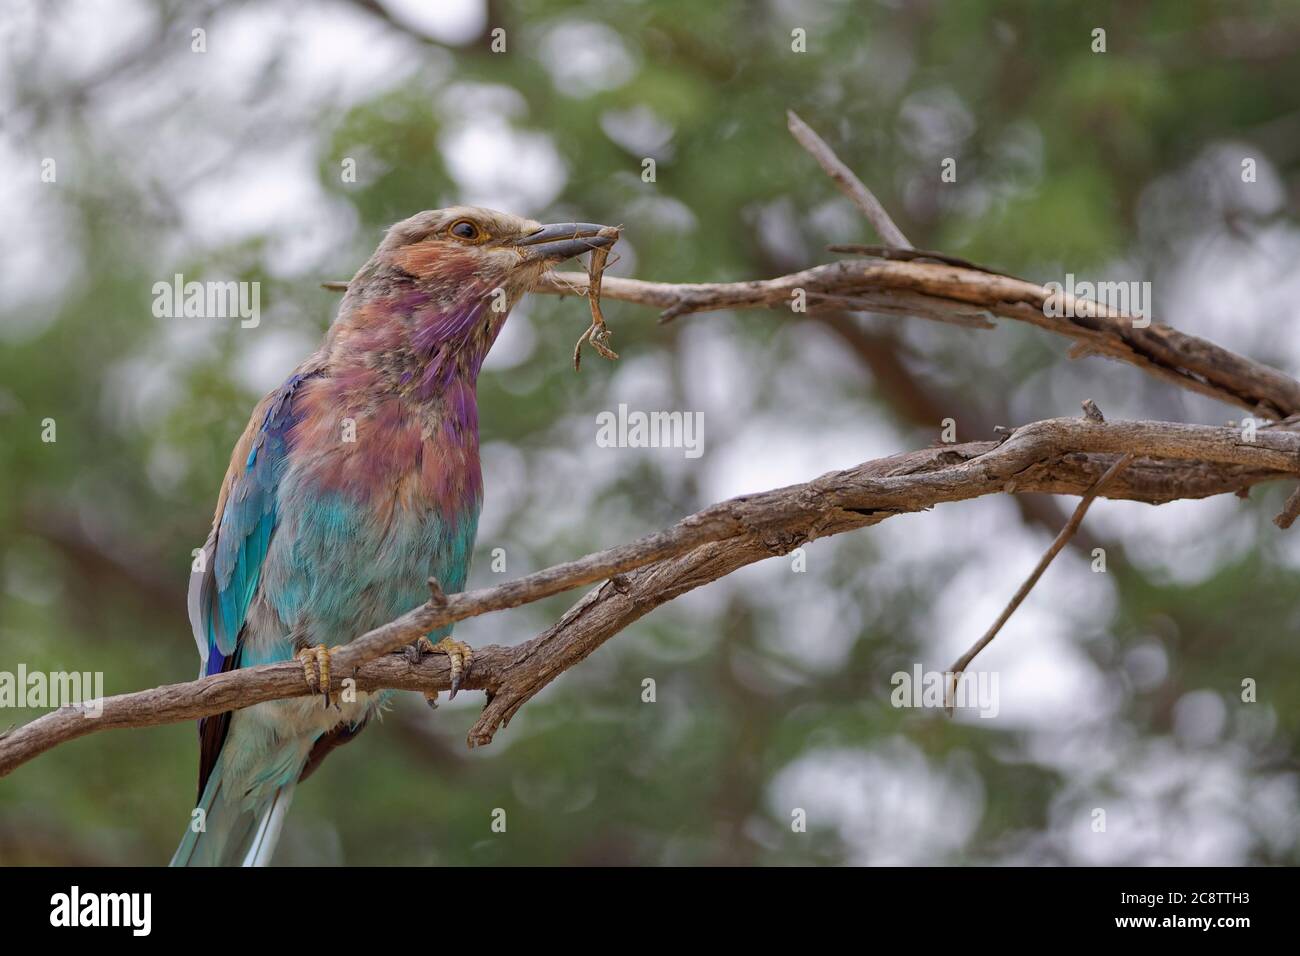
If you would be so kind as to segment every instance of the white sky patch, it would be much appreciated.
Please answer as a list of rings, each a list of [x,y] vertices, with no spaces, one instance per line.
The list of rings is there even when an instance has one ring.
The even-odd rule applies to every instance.
[[[625,150],[636,156],[663,159],[672,157],[671,142],[675,131],[671,123],[663,119],[649,106],[639,104],[623,110],[607,110],[602,113],[600,119],[601,128],[610,139]]]
[[[1189,162],[1180,168],[1160,175],[1144,187],[1138,205],[1138,227],[1143,236],[1164,233],[1181,238],[1193,238],[1211,225],[1221,230],[1226,213],[1267,216],[1282,210],[1286,199],[1285,189],[1265,150],[1255,143],[1225,140],[1208,144]],[[1245,159],[1254,160],[1255,182],[1246,182],[1243,178]],[[1188,229],[1191,224],[1199,224],[1202,229]]]
[[[1270,552],[1281,564],[1288,568],[1295,569],[1300,568],[1300,536],[1294,535],[1289,532],[1279,534],[1275,533],[1275,537],[1269,542]]]
[[[808,220],[811,226],[826,243],[850,243],[860,241],[862,226],[862,214],[851,201],[844,197],[833,197],[813,206],[808,215]]]
[[[288,57],[286,74],[291,90],[305,98],[327,100],[332,107],[345,108],[364,101],[388,89],[402,85],[404,78],[433,63],[449,67],[450,57],[403,35],[347,4],[320,7],[299,6],[294,9],[290,25],[292,42],[281,43],[277,51]],[[420,4],[435,22],[444,21],[448,12],[459,6],[475,5],[446,0],[433,4]]]
[[[976,127],[975,119],[958,94],[946,87],[919,90],[908,95],[899,109],[898,130],[899,139],[908,151],[922,159],[956,155],[964,141],[972,135]]]
[[[1095,503],[1086,520],[1099,536],[1122,541],[1129,560],[1159,581],[1191,586],[1213,574],[1226,563],[1237,559],[1256,544],[1256,523],[1243,502],[1230,494],[1206,499],[1177,501],[1155,507],[1140,502],[1106,501]]]
[[[483,474],[489,477],[478,527],[478,545],[493,547],[495,539],[509,533],[506,522],[519,502],[527,500],[530,491],[527,460],[523,452],[513,444],[500,441],[491,441],[481,444],[480,451]],[[490,583],[500,583],[501,574],[490,574],[487,578],[479,577],[478,580]],[[517,576],[520,571],[506,565],[511,578]],[[476,566],[475,571],[483,572],[484,568]]]
[[[482,35],[487,23],[487,4],[484,0],[380,0],[381,4],[392,14],[395,19],[436,40],[453,45],[465,44]]]
[[[161,360],[171,364],[207,361],[215,358],[218,352],[218,340],[223,332],[223,326],[240,321],[236,319],[225,320],[179,316],[168,318],[155,318],[152,313],[152,288],[142,288],[139,298],[140,321],[149,321],[155,323],[155,328],[149,338],[150,345],[162,353]],[[158,281],[172,281],[169,276]]]
[[[1222,697],[1213,690],[1195,690],[1181,696],[1174,707],[1174,727],[1176,739],[1191,747],[1211,745],[1219,739],[1227,724],[1227,709]]]
[[[153,180],[181,204],[184,228],[162,239],[158,278],[171,278],[169,262],[266,233],[275,274],[302,274],[348,245],[356,229],[350,206],[326,197],[318,184],[317,108],[344,109],[417,75],[430,89],[446,76],[448,56],[345,4],[224,7],[210,19],[207,54],[190,54],[187,41],[139,77],[94,92],[86,114],[92,155],[124,166],[133,183]],[[1131,726],[1080,722],[1111,715],[1125,688],[1107,683],[1070,634],[1085,633],[1112,614],[1111,586],[1067,551],[976,665],[1000,671],[1001,714],[991,725],[1034,727],[1030,752],[1071,778],[1051,817],[1071,861],[1224,863],[1244,860],[1252,845],[1292,846],[1300,832],[1295,774],[1260,777],[1247,754],[1224,738],[1241,718],[1232,698],[1192,687],[1176,702],[1172,737],[1140,742]],[[726,324],[735,320],[710,314],[680,331],[689,348],[670,356],[625,356],[599,391],[605,407],[705,410],[706,470],[699,490],[699,506],[741,492],[807,480],[834,468],[912,447],[876,415],[839,413],[836,389],[853,383],[855,366],[831,340],[790,326],[767,342],[729,342]],[[1277,216],[1286,201],[1264,153],[1247,142],[1207,150],[1194,164],[1196,176],[1210,177],[1206,203],[1197,198],[1196,180],[1178,180],[1154,211],[1206,217],[1205,229],[1181,229],[1172,268],[1156,281],[1157,318],[1293,369],[1300,365],[1300,345],[1285,323],[1300,295],[1300,230],[1266,224],[1249,241],[1227,236],[1219,220],[1226,209],[1251,217]],[[817,750],[783,770],[773,790],[777,820],[788,820],[789,804],[806,806],[813,827],[829,823],[849,842],[856,862],[934,862],[961,852],[982,813],[982,784],[960,759],[944,764],[897,739],[867,750]],[[573,515],[647,455],[667,473],[682,469],[681,455],[649,450],[607,455],[594,445],[597,407],[582,407],[553,427],[560,442],[535,455],[495,442],[484,447],[488,491],[479,546],[499,536],[510,544],[506,576],[494,575],[480,562],[474,579],[484,585],[529,571],[532,556],[563,548],[573,535],[619,544],[650,529],[620,510],[618,501]],[[958,546],[967,568],[944,583],[927,621],[934,667],[943,667],[985,630],[1046,546],[1048,534],[1027,531],[1006,500],[942,506],[930,514],[892,519],[867,534],[888,551],[872,583],[889,588],[890,576],[926,567]],[[0,204],[11,215],[0,244],[0,294],[8,310],[0,338],[35,331],[49,311],[28,304],[70,294],[79,265],[72,225],[62,220],[63,184],[96,174],[53,125],[39,143],[11,143],[0,134]],[[515,90],[485,84],[460,83],[432,94],[456,108],[442,144],[465,199],[521,212],[551,205],[568,175],[560,153],[545,132],[519,131],[527,103]],[[1101,501],[1088,516],[1096,534],[1124,541],[1132,560],[1157,576],[1192,584],[1257,543],[1246,507],[1231,497],[1156,507]],[[19,4],[0,24],[6,43],[42,36],[40,71],[58,84],[92,73],[142,40],[153,22],[152,4],[86,1]],[[220,321],[164,319],[144,353],[105,371],[108,419],[147,427],[170,408],[189,363],[207,356],[225,331]],[[799,652],[816,668],[836,668],[872,607],[870,593],[831,593],[816,573],[822,542],[795,596],[764,621],[760,640],[781,653]],[[638,59],[617,34],[598,24],[561,22],[544,31],[533,50],[510,36],[511,53],[537,52],[558,89],[581,97],[628,83]],[[1110,417],[1143,417],[1145,389],[1164,389],[1137,371],[1101,361],[1053,364],[1043,382],[1006,383],[1022,412],[1078,415],[1077,399],[1092,395]],[[264,393],[318,343],[311,333],[275,327],[278,314],[265,296],[262,328],[234,333],[241,353],[231,372],[251,392]],[[759,592],[750,597],[758,608],[779,587],[794,595],[788,559],[773,559],[678,600],[655,617],[682,622],[684,632],[724,610],[726,596],[739,586]],[[914,94],[903,111],[907,142],[920,154],[970,135],[970,116],[958,94],[943,87]],[[380,0],[396,18],[444,43],[467,43],[482,35],[487,5],[482,0]],[[670,157],[674,130],[643,106],[605,113],[603,133],[634,154]],[[995,367],[1012,333],[977,333],[901,321],[907,343],[930,357],[956,342]],[[880,96],[907,83],[912,64],[903,49],[867,39],[861,71]],[[695,229],[694,212],[668,197],[633,200],[627,218],[668,232]],[[487,367],[515,370],[538,345],[538,335],[524,310],[510,321]],[[1168,678],[1169,657],[1147,638],[1123,656],[1123,671],[1138,693]],[[768,248],[783,250],[803,213],[789,203],[755,208]],[[1034,183],[1041,173],[1041,140],[1033,129],[1006,156],[1019,164],[1011,183]],[[164,445],[143,462],[150,479],[169,489],[185,474]],[[833,233],[847,224],[851,207],[831,198],[812,214],[817,228]],[[1111,810],[1109,834],[1087,831],[1087,809],[1100,803]],[[60,185],[39,184],[39,157],[58,157]],[[273,140],[258,136],[256,119],[289,117]],[[1242,185],[1241,154],[1259,160],[1259,183]],[[527,638],[506,615],[474,624]],[[537,501],[521,522],[510,521],[520,499]],[[151,320],[147,285],[140,291],[141,322]],[[32,26],[53,11],[58,15],[39,35]],[[779,374],[767,362],[792,353]],[[262,70],[279,58],[269,86]]]
[[[17,20],[21,25],[14,30],[15,36],[31,38],[35,23],[43,23],[45,27],[40,33],[43,55],[40,62],[48,63],[61,80],[77,82],[96,75],[142,41],[152,30],[156,20],[152,4],[133,0],[105,3],[100,0],[71,0],[56,4],[29,1],[18,3],[19,15],[7,10],[5,21]]]
[[[674,372],[668,356],[660,351],[640,354],[628,354],[615,364],[606,392],[606,401],[601,409],[614,411],[619,403],[627,403],[629,408],[644,411],[671,410],[676,403],[673,386]]]
[[[517,367],[527,361],[536,350],[538,339],[536,327],[531,318],[527,298],[512,310],[483,364],[484,371],[505,370]]]
[[[1136,690],[1141,691],[1153,690],[1161,685],[1168,675],[1169,669],[1168,654],[1163,645],[1154,640],[1146,640],[1131,648],[1124,654],[1123,665],[1126,673]]]
[[[1075,865],[1239,865],[1247,862],[1253,846],[1264,843],[1280,854],[1296,842],[1300,819],[1296,812],[1297,792],[1295,775],[1273,775],[1270,780],[1246,771],[1251,757],[1237,744],[1225,744],[1213,750],[1186,751],[1165,738],[1135,743],[1121,757],[1122,770],[1108,776],[1096,789],[1067,788],[1052,802],[1052,829],[1058,833],[1068,863]],[[1094,831],[1092,823],[1096,809],[1105,810],[1105,832]]]
[[[214,248],[255,236],[269,237],[269,248],[264,260],[273,272],[284,275],[300,274],[332,256],[352,236],[352,213],[342,202],[326,196],[316,177],[316,145],[301,137],[276,148],[242,150],[229,164],[177,198],[182,204],[186,233],[202,247]]]
[[[684,203],[672,197],[664,196],[638,196],[626,204],[623,216],[627,222],[635,223],[638,231],[658,231],[667,233],[684,234],[695,231],[699,223],[693,211]],[[616,254],[623,255],[625,246],[620,243]]]
[[[198,101],[219,107],[243,100],[256,110],[259,99],[257,92],[264,79],[262,71],[280,48],[293,19],[286,8],[268,5],[246,5],[231,8],[211,21],[194,25],[206,31],[206,52],[200,53],[186,50],[170,73],[183,87],[206,92]]]
[[[1004,201],[1020,195],[1029,189],[1037,187],[1043,178],[1045,159],[1044,155],[1045,147],[1042,133],[1038,126],[1028,120],[1022,120],[1000,127],[997,138],[988,146],[993,160],[991,164],[996,171],[999,197]]]
[[[800,226],[803,214],[788,195],[771,201],[752,203],[744,209],[743,214],[754,230],[761,245],[775,262],[807,262],[812,252],[804,238]]]
[[[305,102],[320,101],[335,109],[348,107],[402,83],[405,78],[420,69],[444,64],[447,54],[404,35],[350,5],[335,3],[321,6],[296,5],[291,9],[273,6],[241,6],[223,10],[207,24],[195,24],[207,29],[207,53],[183,53],[179,75],[194,82],[206,101],[216,94],[230,106],[242,105],[253,110],[283,110],[285,99]],[[263,100],[266,69],[274,63],[280,85],[274,102]]]
[[[627,463],[623,457],[595,446],[596,425],[593,410],[576,414],[556,427],[559,440],[529,457],[530,481],[538,483],[533,490],[533,505],[518,515],[519,521],[510,531],[511,539],[527,547],[545,548],[574,534],[574,504],[580,500],[588,504],[582,514],[591,527],[599,529],[600,546],[611,546],[645,533],[646,527],[626,528],[629,523],[593,509],[599,490],[614,481],[623,473]],[[619,510],[615,501],[609,508],[613,511]],[[639,448],[638,452],[658,451]]]
[[[825,473],[895,453],[906,446],[896,428],[882,417],[864,416],[856,406],[840,401],[839,388],[862,388],[862,374],[833,342],[805,323],[781,325],[772,341],[728,347],[723,343],[734,323],[745,319],[709,315],[682,334],[691,336],[690,346],[681,350],[689,373],[687,391],[709,405],[723,424],[711,431],[714,441],[706,453],[707,472],[701,487],[711,500],[809,481]],[[716,367],[712,361],[715,347],[720,358]]]
[[[765,593],[751,594],[751,600],[770,605],[770,614],[760,625],[761,640],[780,654],[795,659],[800,670],[810,669],[826,675],[845,665],[857,641],[870,605],[870,597],[843,591],[823,584],[812,574],[792,572],[792,559],[787,556],[764,562],[780,574]]]
[[[584,97],[603,91],[617,88],[627,82],[636,72],[636,62],[618,33],[604,24],[578,21],[565,21],[546,28],[537,47],[538,57],[551,76],[554,85],[559,92],[576,97]]]
[[[930,761],[913,743],[895,736],[868,750],[836,748],[813,750],[781,770],[771,784],[766,803],[774,819],[790,824],[794,808],[806,810],[809,833],[819,828],[834,828],[849,850],[849,862],[856,865],[902,865],[933,864],[951,860],[969,841],[982,817],[984,803],[983,786],[977,774],[962,755],[954,755],[942,764]]]
[[[154,322],[157,330],[146,352],[118,363],[106,376],[106,390],[119,419],[146,427],[161,418],[174,404],[179,391],[176,383],[193,364],[211,359],[221,339],[239,319],[223,319],[184,317],[157,319],[148,313],[149,299],[141,295],[142,321]],[[318,337],[300,329],[276,329],[273,311],[264,309],[261,325],[255,329],[237,329],[234,333],[239,356],[231,365],[231,375],[250,393],[261,396],[282,383],[297,365],[315,350],[319,343]]]
[[[830,404],[842,404],[840,392],[857,398],[870,386],[871,375],[858,358],[851,353],[838,335],[812,321],[783,324],[778,336],[796,350],[797,365],[793,367],[779,355],[769,357],[769,361],[775,359],[776,386],[781,392],[780,402],[794,401],[795,396],[803,396],[806,414],[820,417],[820,407]],[[891,453],[911,449],[904,432],[895,432],[895,443]],[[888,417],[881,415],[878,421],[888,425]]]
[[[567,178],[565,164],[549,135],[516,129],[503,119],[492,116],[457,127],[443,134],[439,143],[449,171],[459,188],[462,200],[467,203],[526,214],[551,204],[561,191]]]
[[[167,494],[174,492],[189,472],[192,459],[184,450],[172,444],[158,441],[149,449],[146,469],[150,483],[159,492]]]
[[[260,137],[256,129],[277,111],[309,116],[317,99],[338,110],[400,83],[417,68],[428,70],[440,59],[435,49],[418,58],[409,55],[416,43],[352,9],[295,10],[243,7],[224,11],[207,24],[207,53],[192,53],[187,46],[172,56],[169,92],[148,76],[126,84],[134,93],[103,99],[104,122],[100,131],[110,151],[129,156],[142,135],[152,148],[134,158],[126,170],[133,180],[187,184],[170,192],[180,209],[184,226],[164,243],[164,258],[178,258],[251,236],[268,235],[271,241],[266,260],[273,272],[293,274],[312,269],[346,242],[354,226],[352,210],[326,199],[317,179],[320,147],[315,130],[282,123],[273,139]],[[274,101],[262,98],[266,70],[274,61],[279,91]],[[176,88],[187,91],[192,108],[158,113],[157,106],[176,100]],[[228,129],[230,116],[243,117],[241,129]]]
[[[467,123],[485,116],[500,120],[506,119],[519,120],[524,118],[528,111],[527,102],[520,92],[511,87],[499,84],[461,81],[448,84],[438,92],[438,108],[448,117]]]
[[[4,304],[7,320],[0,324],[0,341],[38,334],[53,318],[58,301],[76,286],[81,262],[77,238],[65,220],[59,201],[60,184],[74,173],[71,163],[58,164],[60,151],[54,149],[58,182],[41,183],[41,162],[46,154],[38,144],[34,152],[22,151],[0,132],[0,207],[5,210],[6,227],[0,234],[0,299]]]
[[[1163,309],[1155,316],[1188,332],[1231,344],[1235,351],[1252,354],[1294,376],[1300,369],[1300,343],[1295,335],[1281,334],[1294,328],[1295,303],[1300,299],[1300,273],[1294,266],[1300,258],[1300,229],[1280,223],[1262,227],[1248,243],[1217,230],[1189,239],[1185,253],[1159,282],[1156,293]],[[1234,409],[1226,414],[1239,419],[1245,412]]]
[[[261,395],[282,384],[297,366],[319,346],[319,338],[302,331],[275,328],[268,325],[255,329],[240,329],[236,335],[238,341],[246,343],[238,360],[232,364],[232,372],[249,391]]]
[[[737,434],[727,435],[707,451],[709,469],[704,484],[708,500],[717,500],[808,481],[830,471],[849,467],[890,453],[893,431],[858,420],[857,435],[839,422],[840,427],[823,421],[816,430],[785,416],[763,414],[752,419],[750,427]]]
[[[705,320],[686,324],[678,331],[683,340],[679,354],[681,386],[687,408],[704,412],[707,427],[712,427],[723,442],[745,427],[762,384],[751,372],[755,358],[752,346],[736,334],[735,322],[731,317],[710,315]]]

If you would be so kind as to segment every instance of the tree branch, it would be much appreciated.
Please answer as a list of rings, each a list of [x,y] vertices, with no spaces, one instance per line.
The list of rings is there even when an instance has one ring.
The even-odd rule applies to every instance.
[[[851,313],[855,305],[850,299],[844,310],[826,307],[835,304],[834,297],[816,296],[813,301],[817,308],[808,316],[837,334],[871,372],[885,399],[911,423],[931,429],[957,404],[932,382],[922,386],[899,353],[895,329],[867,332]],[[813,156],[841,190],[849,195],[881,237],[893,243],[892,247],[830,246],[830,251],[872,254],[880,258],[908,261],[923,257],[971,268],[970,262],[916,251],[867,186],[835,155],[834,151],[791,110],[787,114],[790,133]],[[1025,520],[1055,530],[1061,523],[1057,506],[1039,496],[1018,496],[1013,499]],[[967,402],[962,402],[961,426],[969,436],[992,434],[994,422],[986,420]],[[961,323],[983,328],[993,327],[981,313],[963,316]],[[1071,537],[1071,544],[1090,552],[1094,544],[1085,532]],[[941,318],[932,312],[929,318]]]
[[[478,650],[461,686],[488,691],[492,698],[469,735],[470,745],[484,744],[531,696],[624,627],[668,600],[762,558],[786,553],[807,542],[948,502],[1007,492],[1085,493],[1120,454],[1140,456],[1106,488],[1105,496],[1158,503],[1236,491],[1300,472],[1300,434],[1287,426],[1260,428],[1249,442],[1238,429],[1159,422],[1097,422],[1084,419],[1053,419],[1022,426],[1003,441],[939,446],[872,461],[804,483],[717,503],[655,534],[493,587],[433,600],[333,651],[331,694],[342,693],[344,678],[353,677],[360,692],[384,688],[435,691],[450,688],[449,666],[441,654],[415,662],[391,653],[433,629],[462,619],[531,602],[608,577],[550,629],[518,647],[491,646]],[[0,737],[0,777],[55,745],[99,730],[156,725],[207,716],[269,700],[308,695],[300,664],[294,661],[237,670],[192,681],[103,699],[100,717],[87,717],[82,707],[63,707]]]
[[[600,289],[606,297],[660,307],[662,322],[690,313],[735,308],[789,308],[796,289],[806,292],[810,311],[832,308],[915,316],[974,327],[991,327],[984,314],[1025,322],[1076,340],[1070,357],[1096,353],[1135,365],[1164,380],[1275,420],[1300,412],[1300,382],[1264,364],[1236,354],[1209,341],[1157,323],[1139,327],[1133,318],[1090,299],[1080,298],[939,253],[916,252],[868,188],[796,114],[788,112],[789,129],[843,191],[851,196],[890,248],[872,251],[867,247],[831,247],[869,252],[877,258],[869,263],[841,261],[766,280],[726,283],[671,284],[608,276]],[[534,291],[553,294],[582,293],[587,287],[587,277],[577,273],[549,273],[541,277]],[[917,261],[911,255],[941,259],[940,263]],[[1049,299],[1055,307],[1048,315]]]
[[[788,128],[792,135],[818,162],[838,187],[851,198],[887,245],[907,249],[914,248],[876,197],[846,165],[840,160],[826,143],[792,110],[787,110]]]
[[[1200,338],[1154,322],[1145,328],[1135,328],[1133,318],[1089,300],[1062,295],[1056,299],[1064,316],[1048,316],[1043,307],[1053,292],[1038,284],[979,269],[916,261],[863,261],[843,260],[771,279],[742,282],[675,284],[606,276],[601,287],[603,297],[662,308],[665,320],[694,312],[757,307],[788,309],[796,288],[808,293],[809,309],[846,307],[889,314],[914,315],[973,326],[989,326],[982,314],[1028,323],[1074,340],[1085,352],[1128,362],[1164,380],[1274,420],[1300,412],[1300,382],[1271,367]],[[578,272],[543,274],[533,291],[550,294],[583,294],[587,277]]]

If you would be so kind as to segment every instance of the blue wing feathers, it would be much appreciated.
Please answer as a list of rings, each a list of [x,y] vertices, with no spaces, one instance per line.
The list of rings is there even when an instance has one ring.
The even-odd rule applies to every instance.
[[[194,621],[196,633],[205,636],[204,673],[220,673],[226,659],[235,651],[248,611],[261,579],[262,568],[277,521],[277,491],[287,463],[289,432],[296,423],[292,398],[297,385],[308,375],[301,373],[293,375],[273,398],[252,443],[241,475],[234,480],[213,538],[209,542],[210,567],[191,606],[191,616],[197,611],[199,618]]]

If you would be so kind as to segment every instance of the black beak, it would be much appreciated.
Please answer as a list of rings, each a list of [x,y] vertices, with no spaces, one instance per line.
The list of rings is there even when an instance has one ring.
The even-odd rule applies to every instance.
[[[599,236],[600,230],[607,228],[598,224],[569,222],[548,224],[518,240],[516,244],[522,257],[529,261],[544,260],[557,263],[595,249],[611,246],[616,240],[616,235]]]

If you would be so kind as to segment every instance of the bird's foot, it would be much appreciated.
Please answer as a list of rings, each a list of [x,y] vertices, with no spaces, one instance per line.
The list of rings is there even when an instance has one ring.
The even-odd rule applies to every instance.
[[[325,708],[330,706],[331,666],[330,650],[325,644],[300,649],[295,656],[303,664],[305,681],[312,692],[323,692]]]
[[[445,637],[435,644],[426,637],[422,637],[416,642],[419,653],[444,653],[450,658],[451,668],[451,685],[449,699],[454,699],[465,674],[469,669],[473,658],[473,649],[467,644]],[[435,693],[425,697],[432,703],[436,697]]]

